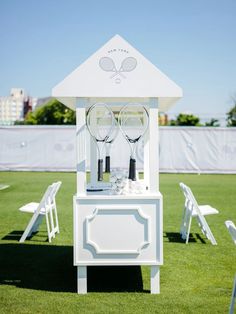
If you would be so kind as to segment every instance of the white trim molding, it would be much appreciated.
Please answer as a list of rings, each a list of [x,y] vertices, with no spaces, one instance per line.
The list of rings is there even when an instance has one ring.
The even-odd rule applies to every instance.
[[[150,226],[150,218],[146,215],[143,212],[139,206],[117,206],[111,205],[109,206],[100,206],[95,208],[92,214],[85,218],[85,229],[86,243],[93,247],[95,250],[96,254],[122,254],[120,255],[132,254],[139,255],[143,249],[144,249],[151,243]],[[131,220],[133,225],[131,229],[122,228],[122,222],[127,220],[127,216],[130,216],[129,222]],[[137,231],[137,236],[130,236],[131,231]],[[122,239],[119,241],[117,237],[122,234]],[[103,237],[98,236],[98,232],[101,234],[102,231]],[[97,228],[98,231],[96,234],[96,223],[99,228]],[[136,227],[133,226],[136,222]],[[106,218],[110,216],[108,220]],[[125,237],[125,243],[123,242]]]

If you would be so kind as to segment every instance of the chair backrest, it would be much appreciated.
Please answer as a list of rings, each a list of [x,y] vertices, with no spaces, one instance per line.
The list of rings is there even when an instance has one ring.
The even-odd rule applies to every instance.
[[[56,181],[58,182],[53,183],[54,189],[53,193],[55,194],[53,194],[54,196],[55,197],[62,183],[61,181]]]
[[[185,197],[185,206],[188,208],[185,208],[191,211],[192,212],[195,208],[195,211],[201,215],[198,205],[198,204],[191,190],[188,186],[181,182],[180,185],[181,188]]]
[[[48,200],[53,190],[53,185],[49,185],[42,198],[41,201],[40,201],[38,206],[37,209],[36,209],[34,214],[37,214],[35,213],[39,214],[40,210],[43,208],[45,208],[46,211],[46,206],[48,202]]]
[[[59,182],[52,183],[51,188],[49,192],[46,197],[46,204],[49,205],[53,205],[55,202],[55,198],[58,191],[62,183],[61,181],[57,181]]]
[[[50,230],[49,237],[49,242],[51,239],[51,237],[55,237],[55,233],[59,233],[59,224],[57,212],[56,199],[56,195],[62,183],[61,181],[57,181],[59,182],[54,182],[52,185],[52,189],[48,197],[47,206],[46,204],[47,210],[46,210],[49,214],[49,219],[46,215],[46,220],[48,220],[48,226],[50,222],[50,226],[48,227],[51,231]],[[50,228],[51,225],[51,229]]]
[[[186,243],[188,243],[190,230],[191,225],[192,215],[193,206],[191,206],[191,203],[188,198],[187,187],[184,183],[180,182],[180,187],[183,193],[185,198],[183,215],[182,217],[182,221],[181,225],[180,232],[182,239],[186,241]]]
[[[225,221],[225,224],[230,234],[235,245],[236,245],[236,227],[232,221],[228,220],[229,221]]]

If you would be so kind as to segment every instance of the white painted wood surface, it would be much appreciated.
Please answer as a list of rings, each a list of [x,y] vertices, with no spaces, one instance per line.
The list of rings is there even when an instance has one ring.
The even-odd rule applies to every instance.
[[[157,99],[153,98],[150,99],[149,118],[149,152],[148,156],[149,160],[149,165],[148,170],[144,169],[149,172],[149,183],[150,193],[155,193],[160,190],[159,189],[159,145],[158,118],[158,103]]]
[[[159,192],[154,195],[152,194],[139,196],[138,198],[133,195],[125,196],[118,195],[114,197],[111,195],[100,195],[74,196],[74,265],[78,267],[83,266],[98,265],[146,265],[155,266],[151,270],[150,279],[151,293],[159,293],[160,289],[160,269],[155,267],[163,264],[163,250],[162,237],[163,229],[162,196]],[[85,285],[79,276],[78,283],[80,286],[77,293],[85,293],[81,287]]]
[[[151,294],[160,294],[160,267],[155,265],[153,266],[151,266],[151,277],[150,286]]]
[[[87,267],[85,266],[78,266],[77,269],[77,290],[78,294],[86,294],[87,292]]]
[[[82,108],[78,107],[76,109],[76,144],[77,150],[76,148],[77,155],[76,160],[77,158],[77,194],[85,194],[86,192],[86,111],[85,107]],[[86,106],[86,101],[84,99],[85,103],[84,106]]]
[[[88,97],[101,100],[102,98],[106,103],[106,98],[114,99],[115,98],[130,99],[128,102],[132,101],[139,102],[139,98],[159,97],[160,101],[160,110],[164,111],[170,108],[178,99],[182,97],[182,89],[174,82],[163,73],[137,50],[119,35],[115,35],[102,47],[91,56],[88,59],[53,88],[52,92],[52,96],[57,98],[70,108],[75,109],[75,103],[74,98]],[[119,74],[119,69],[122,63],[127,57],[136,59],[137,65],[132,71],[122,72],[123,76]],[[100,60],[105,57],[110,59],[114,64],[113,71],[104,71],[100,65]],[[113,75],[115,71],[115,78]]]

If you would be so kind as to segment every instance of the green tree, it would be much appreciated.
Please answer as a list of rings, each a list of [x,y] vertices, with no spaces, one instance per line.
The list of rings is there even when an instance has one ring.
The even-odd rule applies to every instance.
[[[219,120],[212,118],[210,121],[205,123],[205,126],[210,127],[219,127],[220,125]]]
[[[236,99],[233,99],[234,103],[234,105],[231,109],[227,114],[227,126],[230,127],[236,127]]]
[[[14,125],[24,125],[25,123],[25,122],[20,120],[16,120],[14,123]]]
[[[185,114],[181,113],[177,116],[176,120],[171,120],[170,123],[171,126],[197,126],[201,125],[199,123],[200,120],[199,117],[195,116],[191,114]]]
[[[53,99],[48,102],[48,103],[34,111],[35,112],[31,112],[26,116],[24,124],[25,123],[26,124],[37,125],[35,124],[42,125],[60,125],[65,124],[69,125],[77,123],[76,122],[76,118],[75,111],[72,110],[68,108],[63,104],[57,100]]]

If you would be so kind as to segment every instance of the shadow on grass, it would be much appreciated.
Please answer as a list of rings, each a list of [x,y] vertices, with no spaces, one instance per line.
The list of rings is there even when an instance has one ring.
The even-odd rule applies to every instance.
[[[8,244],[0,244],[0,285],[12,285],[21,288],[59,292],[72,292],[76,293],[77,289],[76,282],[76,267],[73,266],[73,247],[69,246],[61,246],[29,244]],[[141,270],[141,266],[92,266],[88,268],[88,292],[148,292],[143,290],[143,286]]]
[[[164,238],[168,239],[168,242],[183,243],[185,243],[185,240],[182,239],[180,233],[176,232],[164,232]],[[189,237],[189,241],[187,242],[199,242],[197,241],[198,240],[202,243],[206,244],[206,241],[202,238],[200,234],[196,233],[197,234],[190,233]],[[197,239],[196,241],[196,237]]]
[[[143,283],[142,279],[141,266],[92,266],[88,268],[88,291],[99,292],[110,292],[114,291],[119,292],[150,292],[143,289]]]
[[[32,234],[29,238],[28,236],[27,239],[31,239],[29,240],[39,242],[46,241],[44,242],[48,241],[48,236],[46,230],[45,232],[41,230],[40,231],[39,233],[38,231],[33,233]],[[23,231],[21,230],[14,230],[3,237],[2,240],[6,240],[8,241],[10,240],[19,241],[23,233]]]

